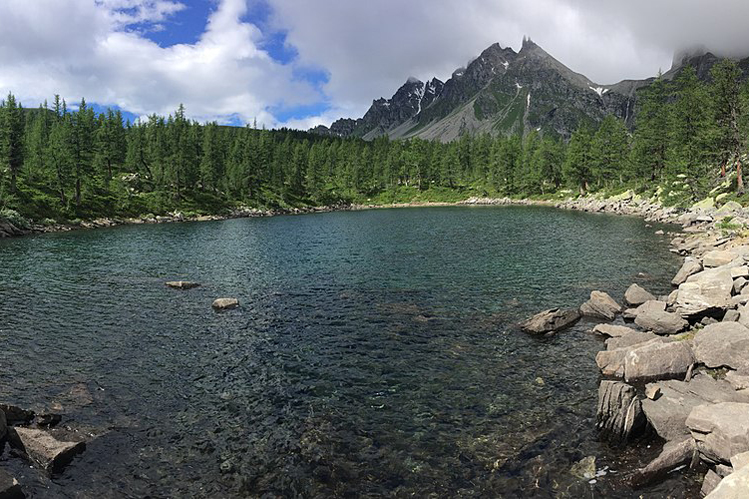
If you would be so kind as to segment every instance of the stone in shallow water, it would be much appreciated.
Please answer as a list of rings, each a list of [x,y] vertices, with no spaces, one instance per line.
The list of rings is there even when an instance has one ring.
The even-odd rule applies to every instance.
[[[13,435],[11,437],[13,445],[27,454],[29,458],[33,460],[46,469],[58,469],[66,465],[72,460],[74,456],[85,450],[85,443],[59,440],[49,432],[37,429],[17,427],[12,430]]]
[[[217,310],[223,310],[237,308],[239,305],[239,301],[234,298],[220,298],[213,301],[212,307]]]
[[[594,479],[596,475],[596,460],[595,456],[588,456],[573,465],[570,471],[571,474],[581,479],[586,480]]]
[[[645,420],[635,388],[623,382],[605,380],[600,383],[598,394],[597,427],[605,439],[615,442],[622,442],[637,434],[645,425]]]
[[[568,310],[563,310],[556,308],[538,313],[526,321],[520,324],[521,329],[531,333],[542,334],[559,331],[572,326],[580,319],[580,313],[576,310],[572,309]]]
[[[195,288],[200,286],[200,284],[195,282],[185,281],[170,281],[165,283],[165,285],[171,288],[175,289],[186,290]]]
[[[626,291],[624,296],[625,302],[628,306],[632,307],[636,307],[648,301],[655,300],[657,299],[650,293],[641,287],[637,284],[632,284]]]
[[[580,313],[584,316],[605,320],[612,321],[615,319],[616,315],[620,313],[622,308],[611,296],[604,292],[598,291],[592,291],[590,295],[590,299],[580,307]]]
[[[666,443],[658,457],[653,460],[644,468],[637,470],[632,478],[632,482],[637,488],[653,482],[671,470],[688,462],[692,459],[696,447],[694,441],[688,437],[684,437],[680,440]]]
[[[25,497],[18,481],[12,476],[4,470],[0,470],[0,499],[21,499]]]

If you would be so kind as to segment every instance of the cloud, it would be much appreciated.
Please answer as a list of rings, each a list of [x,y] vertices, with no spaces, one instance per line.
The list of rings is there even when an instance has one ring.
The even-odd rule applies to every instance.
[[[183,102],[190,116],[197,119],[227,122],[237,118],[244,122],[258,121],[272,127],[279,123],[268,109],[288,106],[309,105],[323,98],[314,86],[294,77],[294,67],[277,63],[264,51],[258,48],[264,37],[255,25],[241,21],[248,9],[244,0],[222,0],[209,17],[206,30],[195,44],[180,44],[163,48],[129,27],[135,23],[156,25],[184,7],[182,3],[165,0],[99,0],[95,2],[76,0],[4,0],[0,6],[0,92],[18,94],[26,105],[34,105],[58,93],[71,102],[81,98],[104,105],[115,105],[138,115],[155,113],[167,115]]]
[[[600,83],[607,84],[630,78],[645,78],[669,69],[674,52],[681,48],[702,45],[730,55],[749,55],[749,32],[744,26],[749,14],[749,3],[744,0],[724,0],[718,3],[701,0],[633,0],[626,2],[591,0],[469,0],[458,2],[450,0],[316,0],[312,3],[293,0],[267,0],[273,9],[275,26],[288,32],[288,41],[298,49],[300,62],[326,68],[332,76],[324,88],[333,102],[349,116],[360,117],[374,98],[391,95],[411,74],[423,80],[436,76],[444,80],[457,68],[495,42],[519,49],[523,35],[527,35],[566,65]]]

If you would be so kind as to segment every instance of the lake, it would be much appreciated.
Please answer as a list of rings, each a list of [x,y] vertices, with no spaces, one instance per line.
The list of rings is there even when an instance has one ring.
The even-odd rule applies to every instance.
[[[629,497],[687,493],[694,484],[678,476],[643,491],[631,491],[623,480],[626,472],[657,452],[657,448],[614,449],[596,439],[595,418],[599,373],[593,358],[604,342],[588,333],[593,324],[584,322],[551,338],[534,338],[517,330],[517,322],[545,308],[580,305],[594,288],[607,291],[618,300],[633,281],[658,295],[670,291],[669,281],[682,261],[668,251],[668,239],[639,218],[579,213],[542,207],[448,207],[345,212],[214,222],[132,226],[44,235],[0,241],[0,368],[3,401],[63,414],[63,424],[96,437],[84,452],[59,475],[44,476],[4,451],[0,465],[15,475],[31,495],[39,497],[311,497],[338,496]],[[576,479],[569,470],[579,459],[593,455],[604,474],[593,483]],[[238,297],[240,309],[216,313],[210,305],[218,297]],[[199,281],[203,286],[186,292],[168,289],[165,280]]]

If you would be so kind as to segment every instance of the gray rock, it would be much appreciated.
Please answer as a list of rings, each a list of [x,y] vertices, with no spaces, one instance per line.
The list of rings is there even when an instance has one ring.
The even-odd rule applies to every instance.
[[[738,391],[741,390],[745,390],[749,389],[749,375],[745,375],[738,373],[734,371],[730,371],[726,373],[725,380],[730,383],[733,388]]]
[[[689,277],[686,282],[680,285],[676,301],[677,312],[684,317],[697,317],[714,313],[725,310],[730,307],[733,288],[733,279],[729,268],[722,267],[703,271]]]
[[[703,267],[701,263],[694,258],[688,257],[680,269],[672,280],[672,284],[675,286],[678,286],[685,282],[686,282],[687,278],[702,271]]]
[[[595,361],[604,376],[611,376],[621,378],[624,376],[624,371],[625,359],[628,349],[624,348],[619,349],[599,351],[596,355]]]
[[[692,343],[696,360],[710,368],[728,367],[732,369],[749,370],[749,328],[735,322],[722,322],[707,326],[696,334]]]
[[[728,382],[723,380],[716,380],[704,373],[700,373],[688,382],[673,380],[663,381],[647,385],[646,389],[656,386],[660,389],[661,395],[654,400],[646,399],[641,402],[646,417],[659,436],[667,441],[678,440],[690,434],[686,424],[687,417],[695,407],[708,403],[731,402],[749,402],[749,396],[736,392]]]
[[[738,279],[741,278],[745,279],[749,278],[749,268],[745,265],[740,266],[731,268],[731,274],[734,279]]]
[[[600,383],[598,394],[599,398],[597,412],[597,427],[605,439],[616,442],[623,442],[638,434],[645,426],[645,418],[635,388],[622,382],[605,380]]]
[[[731,309],[727,311],[722,320],[722,322],[738,322],[740,317],[740,313],[736,310]]]
[[[637,315],[635,319],[635,324],[645,329],[661,335],[669,335],[679,333],[688,327],[688,322],[677,314],[665,311],[666,305],[664,302],[654,301],[649,301],[637,308]]]
[[[632,477],[632,484],[636,487],[641,487],[653,482],[675,468],[691,461],[694,455],[696,448],[694,441],[687,437],[677,441],[666,443],[658,457],[652,461],[644,468],[637,470]]]
[[[605,320],[612,321],[615,319],[616,315],[620,313],[622,309],[620,305],[615,302],[607,293],[599,291],[592,291],[589,300],[580,307],[580,311],[583,316]]]
[[[703,266],[707,268],[712,268],[719,267],[730,264],[735,259],[737,255],[731,251],[719,250],[713,250],[706,253],[703,257]]]
[[[730,463],[730,459],[737,454],[749,451],[749,403],[726,402],[696,406],[685,421],[696,442],[701,455],[707,460],[717,463]]]
[[[214,301],[212,305],[214,309],[223,310],[237,308],[239,304],[238,300],[234,298],[219,298]]]
[[[723,478],[729,475],[734,471],[732,466],[730,466],[722,464],[719,464],[714,467],[715,472],[719,477]]]
[[[637,307],[648,301],[653,301],[657,299],[650,293],[641,287],[637,284],[632,284],[625,293],[624,297],[625,303],[631,307]]]
[[[530,333],[543,334],[560,331],[574,325],[581,317],[578,310],[563,310],[556,308],[540,312],[524,322],[520,326],[522,330]]]
[[[195,282],[185,281],[170,281],[165,283],[165,285],[171,288],[175,289],[186,290],[195,288],[200,286],[200,284]]]
[[[634,329],[624,326],[603,323],[595,326],[592,331],[594,333],[611,338],[617,338],[625,336],[637,331]]]
[[[647,342],[660,337],[655,334],[649,332],[631,331],[630,333],[622,336],[609,338],[605,343],[607,350],[612,350],[629,347]]]
[[[743,468],[749,465],[749,452],[744,452],[735,455],[731,457],[731,464],[734,470],[738,470]]]
[[[625,309],[622,313],[622,318],[626,321],[630,322],[635,320],[637,315],[637,309],[635,308],[627,308],[629,309]]]
[[[0,441],[4,440],[7,434],[8,430],[6,417],[4,412],[0,410]]]
[[[733,294],[737,294],[741,293],[741,290],[745,287],[747,282],[748,282],[746,278],[743,277],[739,277],[734,279],[733,288]]]
[[[0,499],[23,499],[25,496],[18,481],[11,475],[4,470],[0,470]]]
[[[694,361],[694,357],[688,345],[684,341],[666,342],[659,339],[632,347],[625,356],[624,379],[628,382],[637,382],[678,378],[683,378]]]
[[[749,467],[745,467],[722,479],[721,483],[705,498],[714,499],[746,499],[749,488]]]
[[[16,406],[8,404],[0,404],[0,411],[4,412],[6,419],[9,424],[26,423],[30,422],[34,417],[35,415],[33,411],[20,408]]]
[[[52,433],[42,430],[30,428],[17,427],[11,430],[11,444],[18,449],[22,451],[31,459],[44,468],[57,470],[69,463],[75,455],[79,454],[85,450],[85,443],[58,440]]]
[[[722,479],[717,473],[712,470],[708,470],[703,480],[703,483],[700,492],[703,498],[704,497],[710,494],[720,483]]]

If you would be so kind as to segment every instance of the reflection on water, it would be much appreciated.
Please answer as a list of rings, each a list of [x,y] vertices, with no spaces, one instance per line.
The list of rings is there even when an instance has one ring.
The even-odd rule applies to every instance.
[[[640,272],[648,275],[647,288],[663,294],[679,262],[666,250],[666,240],[638,219],[576,213],[536,207],[469,207],[393,210],[120,228],[0,241],[1,371],[5,400],[63,413],[65,424],[96,436],[85,452],[59,476],[45,477],[4,453],[0,465],[14,473],[33,496],[57,497],[427,496],[519,496],[550,497],[635,496],[617,472],[655,450],[616,451],[597,441],[594,426],[598,375],[593,358],[601,345],[584,323],[553,338],[538,339],[519,333],[513,324],[544,307],[578,305],[592,289],[604,289],[619,297]],[[593,485],[570,475],[571,465],[592,454],[610,471]],[[218,296],[236,296],[243,305],[238,310],[215,314],[210,304]],[[689,481],[676,478],[643,493],[657,495],[683,492]],[[176,279],[201,281],[202,287],[183,292],[165,288],[163,281]]]

